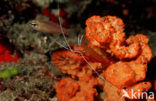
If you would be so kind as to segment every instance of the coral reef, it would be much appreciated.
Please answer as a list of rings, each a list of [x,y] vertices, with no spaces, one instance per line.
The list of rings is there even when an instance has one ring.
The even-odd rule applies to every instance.
[[[0,3],[0,101],[62,101],[60,100],[71,101],[140,101],[132,98],[132,89],[135,94],[136,99],[144,97],[143,101],[147,98],[147,101],[155,101],[149,94],[152,92],[156,93],[156,77],[155,72],[156,58],[154,58],[150,61],[152,56],[151,52],[151,48],[154,56],[156,56],[156,39],[155,35],[156,28],[154,27],[156,24],[156,0],[131,0],[127,1],[121,0],[1,0]],[[61,34],[62,32],[60,26],[62,26],[63,31],[65,32],[65,37]],[[122,97],[126,91],[129,96]],[[142,92],[145,96],[139,96]],[[145,34],[136,34],[136,32],[143,33]],[[65,41],[69,42],[70,48],[66,42]],[[116,15],[114,16],[105,16],[107,15]],[[84,35],[86,26],[86,35]],[[123,21],[126,22],[124,26]],[[67,49],[66,52],[63,48]],[[94,15],[100,15],[98,16],[92,16]],[[65,29],[70,29],[69,31]]]
[[[131,90],[138,94],[138,93],[147,92],[151,87],[151,82],[145,82],[146,75],[147,69],[147,65],[153,56],[151,49],[148,44],[149,40],[145,35],[141,34],[137,34],[134,36],[130,36],[126,40],[126,36],[124,30],[124,25],[123,21],[115,16],[106,16],[102,17],[98,16],[92,16],[86,20],[86,38],[90,41],[84,45],[78,46],[72,46],[72,51],[68,50],[64,51],[55,52],[52,57],[52,61],[62,72],[72,76],[75,80],[74,82],[71,78],[63,79],[56,85],[56,89],[58,101],[78,101],[77,96],[79,96],[79,100],[84,101],[94,101],[94,99],[97,95],[97,90],[93,87],[97,86],[105,92],[105,96],[104,101],[125,101],[126,98],[131,99],[135,99],[131,96],[127,97],[127,96],[122,97],[124,94],[124,90],[127,94],[131,95]],[[87,95],[89,97],[81,99],[83,97],[88,93],[81,94],[81,88],[82,88],[80,84],[84,82],[80,79],[85,79],[89,75],[88,83],[92,78],[98,79],[98,83],[92,82],[92,84],[89,83],[83,85],[88,91],[93,93]],[[135,97],[140,99],[140,96]]]
[[[49,100],[52,101],[56,101],[56,95],[55,90],[53,86],[56,81],[61,77],[61,73],[50,63],[52,62],[46,62],[48,61],[48,57],[44,54],[40,53],[32,52],[25,50],[24,54],[21,56],[17,54],[13,54],[15,53],[19,53],[15,51],[14,48],[9,46],[8,42],[3,40],[1,43],[1,49],[2,54],[0,66],[0,101],[9,101],[13,100],[18,101],[22,101],[26,100],[35,101],[39,100],[39,101],[43,100],[45,101]],[[7,51],[6,54],[2,53],[6,51]]]
[[[64,40],[62,35],[50,34],[47,35],[46,33],[35,31],[32,27],[27,24],[21,24],[17,23],[15,24],[9,28],[8,29],[7,37],[9,38],[9,41],[15,45],[17,50],[21,50],[19,51],[23,53],[26,52],[24,51],[31,50],[38,53],[42,53],[44,54],[55,50],[60,48],[60,47],[57,43],[59,43],[65,46],[67,45],[61,40]],[[70,43],[72,43],[76,44],[77,36],[75,36],[72,34],[71,33],[67,39]],[[44,17],[40,15],[39,17],[38,15],[36,19],[42,19],[47,21],[49,19],[46,17]],[[57,39],[57,42],[56,41]]]
[[[11,71],[13,69],[12,66],[17,67],[18,71],[18,73],[10,78],[8,78],[8,73],[6,78],[0,78],[0,95],[1,101],[9,101],[13,100],[18,101],[28,100],[33,101],[42,101],[40,100],[49,101],[56,101],[56,95],[54,87],[53,87],[56,81],[61,77],[59,71],[57,71],[51,63],[43,62],[43,59],[41,62],[41,59],[37,58],[32,61],[32,54],[34,54],[35,53],[31,53],[31,54],[27,56],[23,59],[19,59],[18,63],[1,63],[0,67],[0,71],[4,73],[6,69],[7,70]],[[41,55],[37,57],[44,57]],[[1,72],[0,75],[1,77]],[[15,72],[13,73],[15,74]],[[4,77],[4,75],[2,76]]]

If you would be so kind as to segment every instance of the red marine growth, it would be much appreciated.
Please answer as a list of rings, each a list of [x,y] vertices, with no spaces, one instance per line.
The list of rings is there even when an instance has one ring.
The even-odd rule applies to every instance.
[[[17,62],[18,61],[18,57],[17,54],[13,55],[12,56],[10,50],[6,48],[3,44],[0,43],[0,63],[5,62]]]

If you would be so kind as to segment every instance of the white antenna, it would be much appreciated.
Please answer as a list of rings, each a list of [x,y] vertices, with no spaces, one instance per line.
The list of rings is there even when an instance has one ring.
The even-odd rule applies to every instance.
[[[64,48],[67,49],[74,53],[79,53],[79,54],[84,60],[91,68],[99,77],[100,78],[104,80],[106,80],[101,76],[99,74],[87,60],[83,55],[83,53],[82,52],[73,50],[70,46],[65,36],[65,34],[63,30],[62,23],[61,25],[61,20],[60,16],[58,17],[59,21],[59,25],[61,29],[61,31],[63,35],[65,42],[68,48]],[[60,11],[60,7],[59,4],[60,0],[58,0],[58,13]],[[82,41],[83,35],[80,40],[80,44]],[[64,46],[60,44],[61,46],[66,47]]]

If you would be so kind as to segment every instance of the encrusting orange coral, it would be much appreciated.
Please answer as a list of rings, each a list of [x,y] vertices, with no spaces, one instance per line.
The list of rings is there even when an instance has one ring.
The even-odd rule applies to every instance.
[[[132,85],[134,83],[135,73],[130,67],[127,63],[123,62],[118,62],[116,63],[111,65],[107,68],[105,72],[105,76],[106,80],[110,82],[114,85],[119,88],[123,88],[123,87]]]
[[[130,99],[142,99],[144,98],[140,98],[145,96],[142,96],[142,92],[147,92],[151,87],[151,83],[149,82],[142,82],[126,89],[125,90],[129,96]],[[123,93],[123,89],[121,90],[119,90],[119,92],[121,95],[122,97]],[[132,95],[135,94],[135,98],[133,98],[134,96]],[[132,93],[133,91],[133,94],[130,94]]]
[[[86,21],[87,28],[86,26],[86,35],[88,39],[92,45],[97,46],[102,48],[106,47],[106,48],[111,50],[116,56],[117,58],[121,59],[132,58],[136,57],[139,52],[140,47],[138,42],[136,41],[132,41],[128,43],[127,42],[128,46],[124,45],[126,41],[125,34],[123,31],[124,29],[124,24],[122,20],[114,16],[106,16],[101,18],[100,16],[94,16],[90,18]]]
[[[79,91],[80,87],[77,81],[74,81],[70,78],[65,78],[67,79],[62,79],[57,86],[57,89],[56,89],[58,101],[68,101],[73,97],[75,96],[78,91]]]
[[[70,78],[63,79],[59,82],[57,87],[56,89],[58,101],[94,101],[94,96],[98,95],[97,94],[97,92],[95,88],[93,87],[98,83],[96,78],[94,78],[90,75],[87,75],[83,78],[79,79],[79,81],[74,81]]]
[[[119,89],[118,88],[107,81],[103,82],[105,83],[104,86],[103,90],[104,90],[106,95],[104,101],[125,101],[125,97],[124,99],[121,95],[120,97]]]
[[[91,69],[89,66],[83,59],[79,54],[74,53],[70,51],[64,51],[60,52],[56,52],[53,56],[52,60],[55,65],[64,73],[70,74],[73,78],[78,77],[80,78],[87,74],[93,74],[94,72],[94,70],[99,71],[103,69],[103,67],[101,63],[99,62],[97,62],[89,61],[89,64],[93,66],[92,67]]]
[[[113,34],[118,33],[119,33],[123,32],[124,28],[124,24],[122,20],[114,16],[106,16],[101,18],[100,16],[91,16],[93,17],[88,18],[86,22],[87,27],[86,28],[86,36],[88,40],[89,40],[91,44],[99,47],[104,47],[104,42],[106,46],[106,44],[111,42]]]
[[[94,97],[98,94],[94,86],[97,86],[102,89],[105,93],[104,101],[125,101],[125,97],[122,97],[123,93],[122,91],[125,90],[129,95],[131,90],[133,90],[138,93],[147,92],[151,87],[151,83],[142,81],[146,78],[147,67],[147,63],[153,58],[152,52],[148,44],[149,40],[145,35],[141,34],[137,34],[134,36],[130,36],[127,40],[124,31],[124,25],[123,21],[115,16],[106,16],[102,17],[98,16],[92,16],[86,20],[86,37],[89,41],[86,46],[82,44],[81,46],[74,46],[71,48],[75,51],[80,51],[77,53],[69,50],[56,52],[53,55],[52,60],[55,65],[64,73],[71,75],[75,81],[70,78],[62,79],[57,85],[56,89],[58,101],[94,101]],[[127,99],[134,99],[130,97]],[[139,97],[141,96],[137,96],[137,98]]]
[[[73,76],[73,77],[77,75],[82,68],[81,68],[84,62],[84,61],[81,56],[78,56],[80,55],[74,53],[70,51],[60,51],[62,52],[57,52],[54,54],[53,55],[52,60],[55,65],[64,73],[67,73]]]

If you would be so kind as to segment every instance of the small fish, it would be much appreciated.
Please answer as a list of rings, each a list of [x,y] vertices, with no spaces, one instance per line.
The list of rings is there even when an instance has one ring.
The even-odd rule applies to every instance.
[[[64,32],[64,34],[68,34],[72,32],[72,30],[71,29],[67,29],[62,27],[62,28],[57,24],[53,23],[49,21],[35,20],[31,21],[30,20],[29,24],[33,29],[38,31],[43,32],[54,34],[60,34]]]

